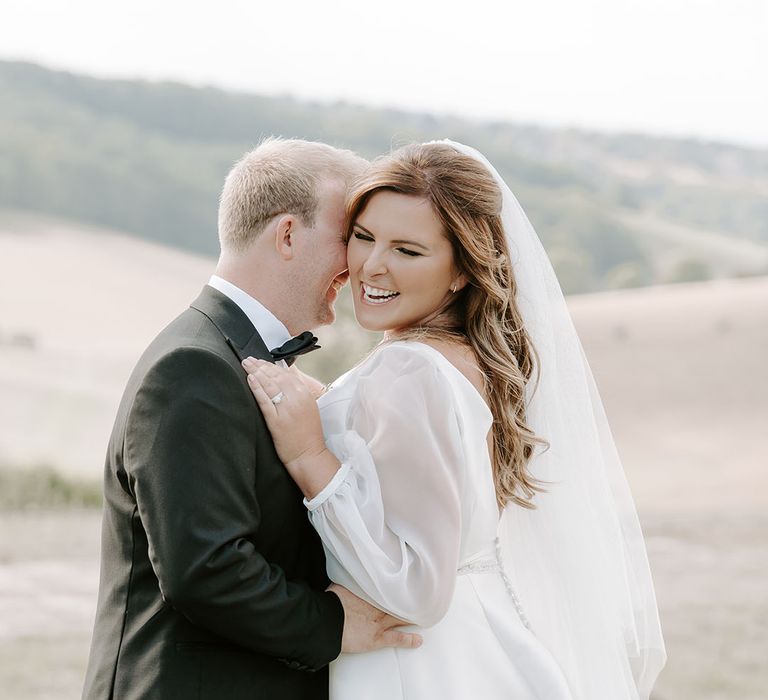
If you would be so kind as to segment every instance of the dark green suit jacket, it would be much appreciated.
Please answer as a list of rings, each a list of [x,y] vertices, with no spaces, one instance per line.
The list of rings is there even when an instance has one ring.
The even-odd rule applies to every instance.
[[[344,612],[336,595],[323,591],[328,584],[321,542],[309,522],[301,494],[278,459],[266,426],[249,388],[239,360],[249,355],[270,360],[269,352],[248,318],[231,299],[207,286],[196,301],[151,343],[131,376],[118,411],[107,454],[99,600],[83,697],[89,700],[149,698],[210,699],[316,699],[328,697],[327,664],[339,654]]]

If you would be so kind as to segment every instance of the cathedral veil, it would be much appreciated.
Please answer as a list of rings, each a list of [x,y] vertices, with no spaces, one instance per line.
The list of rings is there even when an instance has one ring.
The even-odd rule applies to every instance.
[[[491,172],[503,193],[502,219],[517,286],[517,301],[528,333],[539,357],[538,384],[533,377],[527,389],[527,426],[549,442],[549,449],[538,449],[528,466],[533,477],[545,481],[547,492],[536,494],[534,511],[509,503],[503,511],[499,526],[500,547],[504,565],[530,621],[533,633],[545,644],[561,666],[578,700],[647,700],[666,657],[652,580],[639,520],[596,385],[549,258],[518,201],[491,164],[477,150],[448,140],[440,142],[476,159]]]

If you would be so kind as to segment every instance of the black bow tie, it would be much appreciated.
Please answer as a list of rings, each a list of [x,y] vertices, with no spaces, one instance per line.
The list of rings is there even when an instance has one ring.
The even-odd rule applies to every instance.
[[[287,341],[282,345],[269,351],[275,361],[284,360],[289,366],[293,364],[297,356],[319,349],[321,347],[317,343],[317,339],[310,331],[306,331]]]

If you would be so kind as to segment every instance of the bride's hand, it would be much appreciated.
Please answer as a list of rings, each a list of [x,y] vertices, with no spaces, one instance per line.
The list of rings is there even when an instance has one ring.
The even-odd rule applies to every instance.
[[[318,398],[327,390],[327,386],[310,375],[307,374],[298,369],[297,364],[293,364],[290,369],[290,372],[299,378],[309,389],[314,399]]]
[[[312,390],[299,376],[289,370],[265,361],[248,357],[241,364],[248,373],[248,383],[265,419],[273,439],[278,456],[295,478],[293,470],[300,465],[312,460],[326,451],[319,413]]]

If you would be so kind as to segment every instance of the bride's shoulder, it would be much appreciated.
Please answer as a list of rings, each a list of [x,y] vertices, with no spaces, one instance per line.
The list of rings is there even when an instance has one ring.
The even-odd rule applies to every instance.
[[[420,341],[420,342],[438,352],[455,367],[460,371],[466,375],[479,370],[473,350],[466,345],[453,341],[446,340],[438,338],[426,338]]]
[[[409,385],[423,387],[425,391],[430,387],[444,384],[447,371],[445,365],[447,361],[439,351],[419,341],[405,340],[389,340],[381,343],[353,367],[332,382],[328,389],[319,399],[321,407],[345,398],[350,399],[364,387],[383,397],[400,390],[404,381]]]
[[[437,338],[425,338],[420,342],[435,351],[466,378],[483,397],[485,393],[485,376],[480,368],[474,351],[467,345],[453,341]]]
[[[384,340],[371,351],[367,357],[358,365],[358,373],[364,375],[379,374],[377,375],[393,374],[401,376],[431,368],[436,370],[438,362],[434,355],[434,351],[422,343],[408,339]]]
[[[485,379],[479,367],[473,351],[470,347],[453,341],[430,337],[417,340],[397,340],[384,343],[370,357],[369,371],[373,372],[379,367],[402,374],[412,370],[429,367],[441,373],[445,370],[446,364],[459,371],[483,396],[485,392]]]

